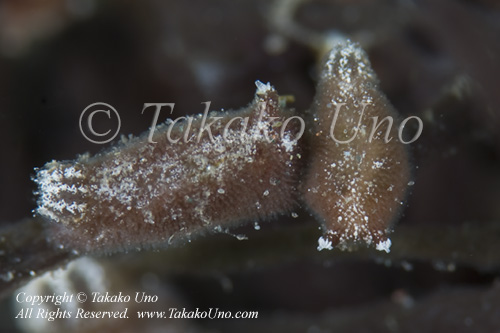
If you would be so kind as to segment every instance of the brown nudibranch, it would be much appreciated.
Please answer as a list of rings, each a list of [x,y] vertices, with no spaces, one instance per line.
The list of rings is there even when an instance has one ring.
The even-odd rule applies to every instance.
[[[379,83],[366,54],[360,47],[349,41],[337,44],[325,58],[312,108],[314,126],[310,142],[310,159],[305,181],[300,185],[304,200],[310,209],[323,223],[324,236],[319,239],[318,249],[330,249],[334,246],[348,250],[360,244],[375,245],[378,250],[389,251],[391,242],[388,236],[392,224],[401,208],[410,176],[410,170],[406,148],[398,139],[397,131],[392,125],[392,119],[397,119],[397,114],[379,87]]]
[[[220,232],[241,222],[268,218],[292,210],[301,199],[322,223],[324,234],[319,240],[318,250],[337,248],[349,250],[360,244],[373,245],[379,250],[389,251],[392,242],[388,237],[393,222],[401,210],[410,176],[409,157],[400,133],[392,126],[398,115],[380,89],[378,80],[364,51],[354,43],[346,41],[335,46],[325,59],[311,110],[312,115],[307,162],[301,160],[304,121],[283,106],[275,89],[258,81],[254,102],[241,111],[212,113],[207,120],[207,113],[179,122],[175,121],[158,126],[152,138],[146,133],[92,157],[85,155],[74,161],[47,163],[35,176],[39,198],[36,213],[48,220],[48,239],[56,245],[85,253],[112,252],[178,243],[200,233],[213,231]]]
[[[112,252],[177,243],[199,233],[223,230],[243,220],[262,219],[291,210],[297,203],[297,186],[301,170],[300,147],[296,138],[299,128],[296,121],[285,122],[291,114],[280,103],[278,93],[268,84],[257,83],[258,88],[253,103],[241,111],[210,113],[219,119],[197,116],[191,121],[177,122],[171,129],[167,123],[158,127],[153,138],[154,144],[147,141],[148,133],[120,144],[93,157],[83,156],[74,161],[48,163],[38,171],[34,181],[38,184],[38,207],[35,212],[48,220],[49,239],[56,245],[85,253]],[[200,130],[204,123],[213,123],[209,130]]]

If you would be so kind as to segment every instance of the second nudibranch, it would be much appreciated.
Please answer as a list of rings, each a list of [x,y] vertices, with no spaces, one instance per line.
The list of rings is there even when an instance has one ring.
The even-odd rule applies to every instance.
[[[398,119],[398,115],[379,87],[379,82],[365,52],[357,45],[348,40],[339,44],[330,51],[323,62],[316,94],[311,110],[314,124],[310,142],[310,158],[306,178],[301,187],[303,198],[309,208],[322,222],[324,234],[319,240],[318,249],[331,249],[335,247],[349,250],[360,244],[373,245],[379,250],[389,251],[391,242],[388,237],[393,222],[401,210],[410,176],[409,157],[405,146],[398,138],[398,134],[392,122]]]

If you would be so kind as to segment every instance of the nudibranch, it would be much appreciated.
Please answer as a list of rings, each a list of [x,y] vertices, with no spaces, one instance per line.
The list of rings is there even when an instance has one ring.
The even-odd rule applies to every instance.
[[[391,242],[388,236],[391,230],[391,226],[401,209],[410,177],[409,157],[405,146],[398,138],[398,132],[393,126],[393,120],[398,119],[398,115],[380,88],[378,79],[370,64],[367,54],[356,44],[347,40],[334,47],[325,58],[323,62],[316,94],[311,110],[314,126],[311,133],[309,159],[305,179],[301,185],[303,199],[311,211],[322,222],[324,234],[319,240],[318,250],[337,248],[350,250],[360,244],[373,245],[379,250],[389,251]]]
[[[393,126],[399,116],[379,87],[379,82],[365,52],[357,45],[347,40],[334,47],[325,58],[311,112],[311,125],[308,143],[300,141],[305,125],[302,119],[285,107],[274,88],[258,81],[254,100],[247,108],[232,112],[212,112],[207,124],[208,113],[160,125],[155,131],[123,142],[93,157],[84,154],[74,161],[50,162],[38,170],[34,179],[38,186],[38,207],[34,212],[47,220],[48,239],[58,246],[72,249],[82,253],[105,253],[175,244],[205,232],[222,232],[245,221],[254,221],[290,211],[302,200],[322,224],[324,233],[319,240],[318,250],[336,248],[349,250],[361,244],[372,245],[379,250],[389,251],[391,226],[401,209],[410,179],[410,169],[407,149],[401,135],[402,122],[399,131]],[[307,162],[301,158],[305,150]]]
[[[297,139],[300,135],[297,120],[286,121],[291,115],[272,86],[258,81],[254,100],[247,108],[232,112],[211,112],[209,120],[206,113],[180,123],[160,125],[155,131],[152,143],[148,142],[148,132],[92,157],[84,155],[73,161],[53,161],[38,170],[34,179],[38,186],[38,208],[34,211],[48,221],[48,237],[56,245],[85,253],[107,253],[177,243],[202,232],[221,231],[242,221],[263,219],[291,210],[297,203],[298,184],[301,171],[301,148]]]

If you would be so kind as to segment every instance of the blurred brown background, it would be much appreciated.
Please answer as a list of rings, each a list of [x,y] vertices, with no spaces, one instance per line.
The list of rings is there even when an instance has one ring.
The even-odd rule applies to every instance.
[[[201,102],[210,101],[213,109],[236,109],[250,103],[255,89],[254,81],[271,82],[282,95],[295,95],[294,107],[299,114],[308,108],[314,95],[317,56],[311,49],[274,29],[273,1],[184,1],[2,0],[0,8],[0,223],[13,223],[30,215],[34,207],[32,170],[53,159],[64,160],[86,152],[96,153],[105,147],[88,142],[80,133],[78,123],[80,114],[87,105],[97,102],[109,103],[119,111],[122,123],[120,134],[139,134],[150,128],[152,112],[141,115],[143,104],[155,102],[176,103],[174,117],[203,112]],[[404,213],[397,227],[446,226],[457,229],[470,224],[491,235],[490,226],[500,224],[500,120],[500,9],[496,1],[368,1],[311,1],[300,4],[294,17],[296,24],[317,33],[342,32],[364,46],[381,81],[382,88],[402,115],[416,115],[424,119],[424,131],[421,138],[411,146],[415,180]],[[439,261],[413,257],[410,271],[400,264],[384,265],[370,257],[331,261],[309,255],[285,260],[273,259],[272,264],[221,271],[190,269],[158,274],[164,283],[172,286],[193,307],[260,310],[263,317],[256,321],[196,322],[197,326],[224,332],[284,331],[334,332],[406,331],[440,327],[440,332],[487,331],[500,329],[500,313],[480,308],[486,294],[491,304],[500,306],[500,297],[495,283],[500,261],[485,263],[480,260],[481,253],[472,249],[469,263],[452,262],[454,269],[440,269]],[[284,217],[272,223],[264,223],[260,233],[315,223],[305,210],[300,210],[298,219]],[[407,313],[398,312],[405,298],[417,302]],[[231,288],[223,289],[220,275],[231,281]],[[443,240],[429,233],[429,242],[439,243]],[[209,247],[222,237],[216,235],[207,241]],[[431,315],[425,311],[432,306],[439,308]],[[471,301],[464,305],[456,301],[465,297]],[[255,230],[244,229],[251,240]]]

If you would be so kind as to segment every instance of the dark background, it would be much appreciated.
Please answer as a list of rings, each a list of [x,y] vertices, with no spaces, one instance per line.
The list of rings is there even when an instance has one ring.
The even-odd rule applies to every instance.
[[[500,296],[497,278],[500,261],[482,237],[488,235],[492,244],[497,243],[500,214],[499,122],[500,88],[500,9],[496,1],[307,1],[299,7],[294,19],[301,26],[317,33],[340,31],[365,46],[386,95],[403,116],[417,115],[425,121],[422,137],[410,147],[415,182],[396,230],[415,230],[428,243],[416,243],[412,257],[394,262],[376,254],[337,256],[337,251],[317,255],[315,242],[280,243],[280,235],[288,230],[316,232],[316,224],[305,210],[296,210],[300,218],[284,217],[270,223],[263,222],[258,233],[251,227],[240,229],[251,239],[244,246],[228,235],[210,235],[190,247],[202,249],[203,254],[173,250],[177,259],[164,259],[168,250],[97,259],[116,275],[126,275],[129,290],[137,289],[145,274],[155,275],[156,288],[174,290],[180,303],[192,308],[218,307],[229,310],[259,310],[261,319],[233,321],[190,321],[172,331],[271,332],[350,332],[430,330],[444,332],[491,331],[500,329]],[[281,95],[294,95],[293,106],[299,114],[308,108],[314,96],[317,54],[301,43],[282,36],[273,26],[272,1],[61,1],[3,0],[0,5],[0,223],[7,225],[29,216],[35,207],[33,169],[51,160],[68,160],[86,152],[96,153],[105,147],[88,142],[79,132],[78,119],[85,106],[97,102],[109,103],[119,111],[122,123],[120,134],[139,134],[149,129],[153,112],[141,114],[143,103],[177,103],[172,117],[203,112],[203,101],[211,101],[212,109],[237,109],[250,103],[255,90],[254,81],[271,82]],[[259,251],[259,237],[277,241],[251,265],[255,251]],[[441,255],[439,245],[455,246],[468,260]],[[471,247],[464,249],[453,232],[469,226],[474,232],[461,234]],[[6,332],[15,328],[9,311],[2,322]],[[154,322],[151,329],[169,328],[169,322]],[[428,255],[427,244],[438,249]],[[3,308],[12,311],[9,301],[4,302]],[[425,234],[426,227],[438,232]],[[240,249],[230,256],[233,246]]]

